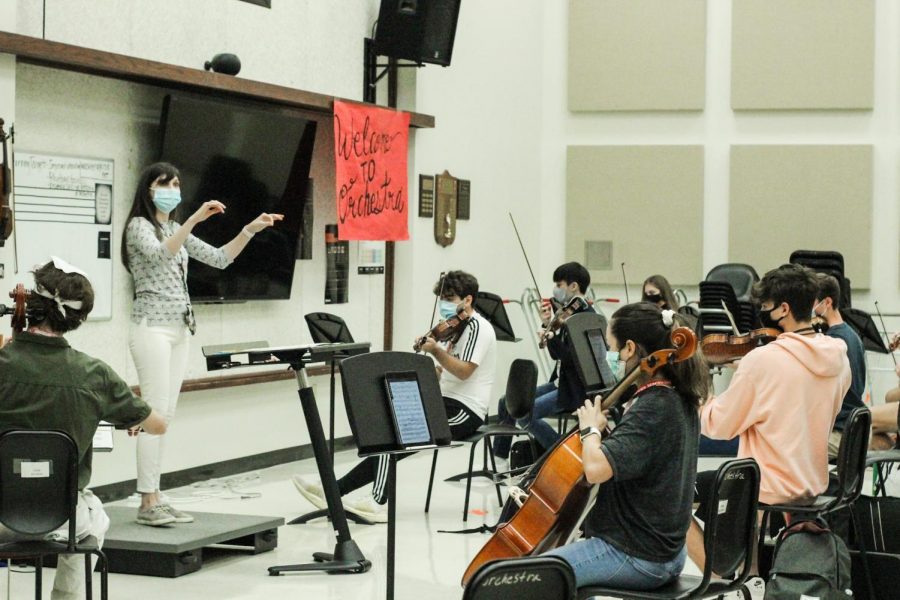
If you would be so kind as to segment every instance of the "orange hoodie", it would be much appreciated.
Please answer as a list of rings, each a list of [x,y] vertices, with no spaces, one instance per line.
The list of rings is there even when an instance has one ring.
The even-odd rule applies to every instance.
[[[852,379],[844,342],[824,335],[804,336],[785,332],[771,343],[751,352],[741,360],[727,390],[705,404],[701,410],[701,432],[712,439],[729,439],[740,435],[738,457],[753,457],[761,468],[760,502],[769,504],[822,494],[828,485],[827,440]]]

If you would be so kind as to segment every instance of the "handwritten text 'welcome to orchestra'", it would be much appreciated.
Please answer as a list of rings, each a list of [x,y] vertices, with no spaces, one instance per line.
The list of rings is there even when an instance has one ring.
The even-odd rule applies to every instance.
[[[338,193],[339,217],[341,224],[349,218],[366,217],[388,211],[403,213],[406,209],[405,180],[394,183],[389,170],[383,164],[389,162],[394,140],[403,135],[402,131],[395,132],[379,131],[371,128],[370,118],[366,116],[362,129],[355,129],[353,121],[345,128],[339,116],[335,114],[335,122],[338,140],[336,151],[346,162],[356,158],[359,162],[359,171],[349,176],[341,185]],[[406,152],[405,143],[401,151]]]

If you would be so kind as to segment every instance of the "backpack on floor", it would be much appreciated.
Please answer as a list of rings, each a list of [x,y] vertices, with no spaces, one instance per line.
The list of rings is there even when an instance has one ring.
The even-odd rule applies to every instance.
[[[851,584],[851,561],[848,549],[843,540],[828,529],[827,524],[821,519],[795,521],[781,532],[775,547],[773,560],[765,593],[764,600],[838,600],[852,597]]]
[[[510,454],[509,465],[510,469],[518,469],[532,465],[538,458],[544,454],[545,450],[540,444],[534,441],[534,448],[538,451],[539,455],[535,456],[533,450],[532,443],[528,440],[521,440],[513,443],[510,450]]]

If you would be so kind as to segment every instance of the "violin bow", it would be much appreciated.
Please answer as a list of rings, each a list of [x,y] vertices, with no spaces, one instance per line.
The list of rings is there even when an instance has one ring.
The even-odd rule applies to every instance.
[[[625,263],[624,260],[621,264],[621,270],[622,274],[625,293],[626,299],[626,304],[630,304],[629,294],[628,291],[628,287],[625,270]]]
[[[729,320],[735,336],[741,335],[738,329],[735,321],[733,316],[731,312],[728,308],[724,300],[725,299],[720,300],[723,309]]]
[[[890,337],[888,334],[882,313],[880,312],[879,303],[876,299],[874,304],[882,326],[883,332],[888,343],[887,345],[889,353],[896,367],[898,365],[896,357],[890,349]]]
[[[444,286],[446,274],[446,272],[441,272],[439,278],[440,284],[439,289],[434,301],[431,318],[431,322],[429,326],[429,332],[433,329],[437,311],[437,304],[443,293]],[[417,354],[420,350],[416,350]]]
[[[520,235],[516,225],[515,221],[511,212],[508,212],[511,221],[528,269],[533,283],[538,302],[538,312],[540,316],[541,314],[540,310],[542,302],[542,298],[539,287],[531,266]]]

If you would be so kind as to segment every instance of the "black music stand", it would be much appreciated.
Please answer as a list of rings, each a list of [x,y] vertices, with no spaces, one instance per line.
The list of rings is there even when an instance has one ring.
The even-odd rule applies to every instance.
[[[314,343],[318,344],[327,343],[332,344],[355,343],[343,319],[330,313],[317,312],[308,314],[304,316]],[[336,352],[328,362],[330,367],[329,408],[329,428],[328,447],[331,464],[334,465],[335,413],[335,381],[336,365],[347,356]],[[302,524],[321,517],[326,517],[330,514],[327,509],[318,509],[302,515],[288,522],[287,525]],[[373,525],[372,521],[353,513],[346,513],[347,518],[358,524]]]
[[[353,343],[354,340],[344,320],[340,317],[330,313],[316,312],[303,315],[314,343]],[[334,433],[335,411],[335,375],[337,359],[329,361],[330,371],[330,404],[329,449],[332,462],[334,462]]]
[[[268,348],[266,342],[256,342],[249,344],[203,347],[203,353],[206,358],[208,371],[242,366],[286,364],[295,372],[299,395],[326,501],[337,539],[333,553],[313,553],[314,563],[270,567],[267,572],[273,576],[288,572],[323,571],[333,573],[362,573],[371,569],[371,562],[367,560],[351,537],[345,513],[335,478],[332,464],[328,457],[328,450],[312,387],[306,369],[308,364],[332,361],[335,354],[350,355],[369,351],[369,343],[323,345]],[[242,355],[247,355],[244,360],[235,360]]]
[[[404,352],[376,352],[344,359],[340,365],[343,393],[348,416],[360,457],[384,455],[389,457],[387,492],[388,499],[386,593],[387,600],[394,600],[396,490],[396,463],[399,455],[424,450],[433,450],[459,445],[452,444],[450,431],[439,385],[432,360],[423,355]],[[434,443],[410,448],[403,447],[398,438],[386,391],[385,375],[391,372],[414,372],[419,385],[422,403]]]
[[[479,291],[474,300],[474,308],[490,322],[495,332],[496,341],[502,341],[517,342],[522,340],[516,337],[510,321],[505,309],[505,302],[497,295],[489,292]]]
[[[606,353],[607,349],[605,335],[608,320],[602,315],[591,312],[583,312],[570,316],[563,325],[567,331],[568,351],[574,359],[576,373],[586,392],[590,396],[612,387],[615,383],[615,378],[606,360]]]

